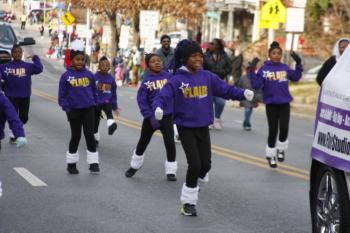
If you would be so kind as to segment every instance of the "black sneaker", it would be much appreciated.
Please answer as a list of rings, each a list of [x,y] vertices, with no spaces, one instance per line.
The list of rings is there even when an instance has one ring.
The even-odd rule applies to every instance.
[[[131,168],[130,168],[125,172],[125,176],[129,178],[135,175],[135,173],[139,170]]]
[[[187,203],[183,205],[180,211],[181,214],[185,216],[197,216],[197,212],[195,207],[197,206],[190,204],[188,204]]]
[[[274,157],[271,158],[267,157],[266,160],[267,158],[268,163],[271,168],[276,168],[277,166],[276,158]]]
[[[176,181],[177,179],[175,174],[169,174],[165,175],[167,176],[167,181]]]
[[[108,134],[111,135],[116,131],[117,127],[117,125],[115,121],[113,124],[108,127]]]
[[[96,173],[100,172],[99,164],[97,163],[92,163],[94,164],[90,164],[89,169],[91,173]]]
[[[11,144],[15,144],[16,142],[16,138],[12,137],[10,137],[9,142]]]
[[[285,159],[285,152],[283,150],[279,151],[281,150],[277,150],[277,158],[279,162],[283,162]]]
[[[76,163],[70,163],[72,164],[68,164],[67,169],[67,170],[69,173],[70,174],[79,174],[79,171],[76,166]]]

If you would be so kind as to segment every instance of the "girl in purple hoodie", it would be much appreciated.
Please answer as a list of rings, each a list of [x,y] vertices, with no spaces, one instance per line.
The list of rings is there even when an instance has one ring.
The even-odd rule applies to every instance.
[[[119,111],[117,103],[117,93],[116,95],[117,86],[115,80],[112,75],[108,73],[110,69],[110,63],[107,57],[103,56],[99,61],[99,71],[95,75],[95,79],[97,95],[97,104],[95,120],[94,134],[97,146],[98,146],[100,137],[99,128],[100,121],[102,110],[106,114],[107,120],[108,134],[111,135],[114,133],[117,128],[117,124],[113,116],[113,111],[116,116],[119,116]]]
[[[71,67],[67,68],[66,72],[62,74],[59,84],[59,94],[58,101],[60,106],[67,115],[71,130],[71,137],[69,145],[69,149],[66,154],[67,171],[71,174],[78,174],[79,172],[76,165],[79,160],[78,148],[82,129],[83,129],[87,147],[87,162],[91,173],[97,173],[100,171],[99,164],[99,155],[96,149],[96,145],[94,137],[95,109],[97,101],[95,80],[93,74],[85,68],[85,54],[83,50],[83,42],[77,41],[72,42],[72,49],[70,53]]]
[[[176,161],[176,152],[174,139],[173,120],[173,103],[171,102],[164,110],[164,115],[163,119],[159,121],[155,119],[153,110],[154,102],[163,86],[166,84],[172,75],[169,73],[163,70],[163,64],[159,55],[150,53],[145,56],[146,64],[150,71],[148,75],[144,79],[138,91],[137,100],[142,116],[143,114],[144,119],[142,124],[141,135],[136,148],[132,156],[130,167],[125,174],[126,177],[132,177],[143,164],[144,157],[144,153],[151,139],[154,132],[159,129],[162,133],[167,155],[167,159],[165,162],[165,172],[168,181],[176,181],[177,162]]]
[[[299,81],[302,75],[303,68],[302,70],[301,58],[296,53],[292,52],[291,55],[296,63],[296,68],[293,70],[283,63],[281,63],[282,54],[282,50],[277,42],[273,42],[270,46],[268,54],[270,59],[266,61],[256,74],[254,71],[259,59],[255,58],[251,63],[249,67],[252,86],[254,89],[258,89],[262,88],[264,97],[263,101],[265,104],[267,118],[269,131],[268,138],[268,143],[266,147],[266,158],[270,167],[275,168],[277,167],[277,160],[283,162],[285,158],[285,152],[288,147],[288,131],[290,115],[290,102],[293,100],[288,87],[289,80],[295,82]],[[279,130],[279,136],[277,142],[276,141],[278,132]]]
[[[22,61],[23,52],[21,47],[18,45],[14,45],[11,51],[11,53],[13,60],[0,66],[0,75],[2,79],[3,83],[3,90],[5,94],[11,102],[19,116],[19,117],[23,124],[27,124],[30,104],[30,99],[32,88],[32,80],[31,76],[35,74],[40,74],[43,70],[43,66],[40,59],[37,55],[26,57],[32,59],[33,63],[26,62]],[[15,143],[16,139],[15,135],[13,135],[11,130],[10,135],[10,142]]]
[[[198,181],[203,182],[208,182],[208,173],[211,167],[211,145],[208,125],[213,124],[213,113],[212,100],[213,96],[218,96],[226,99],[241,100],[245,99],[252,100],[254,93],[249,90],[245,90],[229,85],[214,74],[208,71],[202,69],[203,65],[203,53],[198,43],[188,40],[181,40],[175,50],[174,63],[174,75],[164,87],[161,91],[154,107],[156,119],[161,120],[166,109],[174,100],[174,123],[177,125],[181,142],[187,159],[188,166],[186,180],[182,187],[180,200],[182,201],[181,214],[188,216],[197,216],[196,206],[199,192]]]

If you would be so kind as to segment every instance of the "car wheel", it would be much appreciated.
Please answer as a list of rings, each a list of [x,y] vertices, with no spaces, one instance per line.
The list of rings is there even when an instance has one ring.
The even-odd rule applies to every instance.
[[[313,233],[350,233],[349,219],[350,215],[350,209],[349,198],[346,183],[343,173],[335,169],[325,166],[321,166],[318,170],[314,180],[313,179],[311,190],[311,209]]]

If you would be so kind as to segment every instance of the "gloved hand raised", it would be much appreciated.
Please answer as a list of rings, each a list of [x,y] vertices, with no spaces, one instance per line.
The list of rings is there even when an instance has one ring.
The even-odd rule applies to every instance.
[[[247,99],[245,100],[252,101],[254,96],[254,92],[250,90],[246,89],[244,92],[244,97]]]
[[[16,147],[19,148],[27,144],[28,142],[26,138],[24,137],[19,137],[17,138],[15,144],[16,142]]]
[[[154,130],[161,128],[159,127],[161,126],[159,121],[153,117],[150,117],[149,120],[151,125]]]
[[[301,64],[301,59],[299,55],[293,51],[291,52],[291,56],[296,63],[297,64]]]
[[[256,67],[260,60],[259,58],[255,57],[250,63],[249,61],[247,68],[249,72],[252,71],[253,71],[257,68]]]
[[[163,110],[159,107],[157,107],[155,111],[155,119],[160,120],[162,120],[163,116]]]

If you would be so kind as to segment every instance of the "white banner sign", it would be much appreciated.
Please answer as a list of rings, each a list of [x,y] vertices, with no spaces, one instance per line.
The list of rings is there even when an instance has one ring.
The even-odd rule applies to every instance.
[[[287,8],[287,12],[286,29],[287,32],[304,32],[304,21],[305,9],[303,8]]]
[[[158,29],[159,25],[159,11],[149,11],[141,10],[140,13],[140,38],[154,38],[155,36],[155,31]]]

